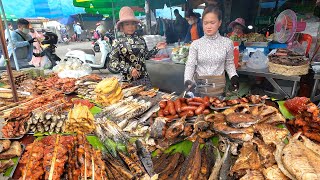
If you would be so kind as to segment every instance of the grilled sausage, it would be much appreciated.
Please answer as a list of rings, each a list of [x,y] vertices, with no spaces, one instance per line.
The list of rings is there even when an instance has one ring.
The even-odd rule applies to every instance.
[[[195,114],[198,115],[202,114],[206,107],[206,106],[207,105],[203,104],[201,105],[195,110]]]

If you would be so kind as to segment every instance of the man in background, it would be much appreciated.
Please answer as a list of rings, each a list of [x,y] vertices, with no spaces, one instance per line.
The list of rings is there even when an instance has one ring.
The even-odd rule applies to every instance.
[[[30,27],[30,22],[25,19],[22,18],[17,20],[18,29],[17,29],[11,33],[12,42],[8,42],[13,44],[14,49],[13,50],[10,44],[8,46],[8,51],[10,59],[11,66],[15,68],[15,65],[12,54],[13,54],[13,51],[15,51],[17,59],[18,65],[20,68],[26,67],[30,67],[29,63],[32,58],[33,52],[33,42],[35,42],[35,38],[32,38],[29,34],[30,30],[29,25]]]
[[[184,40],[186,36],[188,27],[188,23],[187,20],[182,17],[179,12],[178,9],[175,9],[174,12],[174,14],[176,18],[174,25],[174,29],[177,34],[179,42],[180,41],[184,41]]]
[[[76,34],[76,41],[80,42],[81,41],[81,37],[82,29],[79,22],[75,25],[74,29]]]

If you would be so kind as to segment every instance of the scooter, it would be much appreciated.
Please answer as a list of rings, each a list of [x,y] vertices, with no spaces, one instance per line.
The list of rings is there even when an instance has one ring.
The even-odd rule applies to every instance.
[[[77,49],[71,50],[65,54],[65,60],[72,59],[79,59],[81,62],[89,64],[90,67],[95,70],[106,69],[107,69],[112,73],[116,74],[119,73],[117,70],[110,67],[109,58],[108,56],[112,49],[111,45],[105,39],[101,39],[101,38],[97,40],[97,42],[99,45],[101,53],[101,59],[96,59],[95,56],[95,52],[91,49]]]

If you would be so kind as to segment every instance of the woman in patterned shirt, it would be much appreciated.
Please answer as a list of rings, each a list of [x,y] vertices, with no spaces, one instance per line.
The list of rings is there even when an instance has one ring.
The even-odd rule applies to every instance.
[[[123,34],[114,41],[112,53],[111,51],[110,55],[110,59],[111,67],[115,69],[119,70],[123,77],[122,81],[130,82],[134,85],[144,85],[148,88],[152,87],[148,73],[146,69],[145,60],[149,58],[157,53],[159,49],[163,49],[167,46],[165,42],[158,43],[157,46],[150,51],[148,51],[146,43],[143,37],[137,35],[136,32],[139,21],[134,15],[133,10],[129,7],[122,7],[120,11],[120,19],[118,23],[117,22],[117,27]]]
[[[201,96],[214,96],[223,95],[225,88],[225,70],[230,78],[231,78],[232,90],[237,90],[239,86],[239,82],[234,63],[234,59],[233,52],[234,50],[233,43],[230,39],[223,37],[219,34],[218,30],[222,23],[221,19],[222,13],[220,9],[215,6],[207,6],[203,13],[203,29],[205,35],[201,38],[197,40],[193,41],[190,47],[188,59],[185,69],[184,80],[186,87],[191,86],[194,82],[196,85],[196,93]]]

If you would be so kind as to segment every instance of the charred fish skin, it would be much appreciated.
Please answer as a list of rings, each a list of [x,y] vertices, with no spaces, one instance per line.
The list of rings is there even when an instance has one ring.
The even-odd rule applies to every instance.
[[[230,169],[232,165],[231,152],[230,146],[231,147],[229,141],[227,146],[230,148],[227,148],[225,153],[224,156],[225,158],[222,164],[219,174],[219,180],[227,180],[231,178],[229,175]]]
[[[210,180],[217,180],[219,178],[221,167],[223,163],[226,159],[227,157],[227,153],[224,154],[222,158],[221,158],[219,150],[216,148],[214,153],[217,158],[216,157],[216,162],[213,168],[212,169],[209,179]],[[226,152],[230,150],[230,144],[228,144],[226,150]]]
[[[138,155],[145,169],[151,178],[155,173],[154,172],[153,164],[150,152],[145,148],[140,140],[136,140],[136,144]]]
[[[180,172],[179,178],[180,180],[184,180],[197,179],[199,175],[201,166],[201,157],[200,144],[198,138],[193,144],[191,151],[189,155],[183,164],[183,166]]]
[[[166,139],[173,139],[180,135],[179,134],[183,132],[184,130],[185,121],[186,117],[182,117],[181,119],[175,122],[171,125],[169,127],[166,131],[165,136]]]

